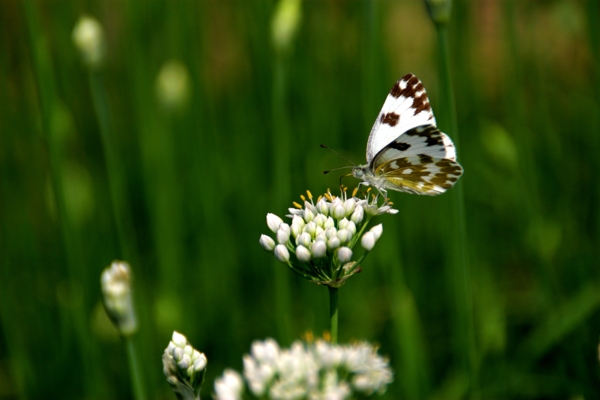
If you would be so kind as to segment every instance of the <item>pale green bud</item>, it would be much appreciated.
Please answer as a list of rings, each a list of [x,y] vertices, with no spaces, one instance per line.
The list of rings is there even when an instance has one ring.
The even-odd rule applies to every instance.
[[[307,224],[306,224],[303,231],[311,235],[311,237],[314,237],[316,235],[317,225],[312,221]]]
[[[190,79],[188,70],[182,62],[173,60],[165,63],[161,68],[157,77],[156,84],[156,91],[159,102],[166,108],[177,110],[182,109],[188,102],[190,91]]]
[[[375,235],[375,239],[377,240],[381,237],[383,230],[382,224],[378,224],[378,225],[372,227],[370,230]]]
[[[451,16],[452,0],[425,0],[426,5],[430,16],[434,23],[439,24],[445,24],[449,22]]]
[[[346,229],[342,229],[337,232],[337,236],[342,244],[345,244],[349,242],[352,237],[351,233]]]
[[[333,237],[337,236],[337,229],[333,227],[329,228],[325,231],[325,235],[327,239],[329,239]]]
[[[345,218],[342,218],[338,223],[338,229],[346,229],[347,225],[348,227],[349,220]]]
[[[81,16],[78,21],[72,33],[72,39],[76,47],[79,51],[85,64],[89,67],[96,68],[100,67],[104,61],[105,51],[105,42],[106,44],[104,29],[98,20],[89,16]]]
[[[291,233],[294,238],[297,238],[298,236],[302,231],[303,227],[298,224],[292,223],[291,228]]]
[[[305,226],[305,222],[303,218],[298,215],[294,215],[292,221],[292,225],[298,225],[301,229]]]
[[[306,222],[310,222],[314,219],[315,215],[311,209],[309,208],[304,208],[303,215],[303,217]]]
[[[333,218],[329,217],[325,223],[323,228],[326,229],[333,227],[335,227],[335,222]]]
[[[291,235],[291,230],[288,224],[284,223],[282,223],[279,228],[276,234],[277,242],[280,244],[285,244],[289,241],[290,233]]]
[[[354,222],[353,221],[349,221],[345,228],[347,230],[351,233],[352,237],[355,233],[356,235],[356,226]],[[360,208],[362,208],[361,206]]]
[[[304,232],[298,236],[296,240],[296,244],[299,245],[301,245],[308,248],[310,245],[312,241],[312,239],[311,235],[307,232]]]
[[[137,321],[133,304],[131,292],[131,284],[132,276],[130,268],[126,262],[118,261],[114,261],[111,265],[104,270],[101,276],[101,286],[102,290],[104,307],[107,314],[121,335],[125,336],[129,336],[137,331]]]
[[[323,228],[327,220],[327,217],[324,215],[320,213],[318,214],[317,214],[313,221],[314,222],[320,227]]]
[[[343,204],[339,198],[335,198],[331,206],[331,214],[334,218],[339,220],[340,219],[344,218],[346,212]]]
[[[347,199],[344,203],[345,214],[346,216],[350,216],[353,212],[354,211],[356,206],[356,202],[353,197],[349,199]]]
[[[259,240],[259,242],[262,248],[268,252],[272,252],[275,246],[275,241],[270,237],[266,235],[262,234]]]
[[[282,53],[286,52],[290,47],[298,29],[301,19],[301,4],[300,0],[281,0],[277,5],[273,16],[271,28],[272,41],[275,49],[279,52]]]

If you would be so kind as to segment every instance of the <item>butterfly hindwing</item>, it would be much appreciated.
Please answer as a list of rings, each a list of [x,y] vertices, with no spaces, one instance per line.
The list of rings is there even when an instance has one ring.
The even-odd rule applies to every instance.
[[[373,126],[368,140],[367,149],[367,162],[370,163],[377,154],[385,147],[397,138],[400,134],[418,126],[425,125],[435,125],[435,119],[424,86],[417,77],[412,74],[407,74],[395,83],[387,97],[385,102]]]
[[[388,189],[417,194],[432,195],[437,195],[444,192],[455,184],[463,172],[462,168],[456,161],[444,158],[437,158],[424,154],[420,154],[389,160],[377,166],[373,171],[375,175],[381,179],[383,189]]]

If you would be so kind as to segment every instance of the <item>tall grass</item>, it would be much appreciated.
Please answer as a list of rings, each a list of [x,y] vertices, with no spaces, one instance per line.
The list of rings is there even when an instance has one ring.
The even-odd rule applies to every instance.
[[[303,2],[303,20],[292,52],[284,60],[275,58],[269,35],[275,2],[162,1],[117,3],[98,0],[89,2],[6,1],[0,5],[4,54],[0,59],[6,89],[0,91],[0,201],[2,212],[0,244],[0,383],[0,398],[130,398],[131,389],[125,351],[100,308],[99,275],[114,258],[125,257],[132,265],[140,328],[136,346],[150,399],[172,396],[161,374],[160,356],[174,329],[183,332],[209,359],[207,383],[228,366],[238,369],[252,340],[273,336],[291,341],[309,330],[319,335],[330,326],[326,291],[290,275],[257,245],[268,211],[282,215],[301,192],[336,191],[339,177],[321,172],[347,162],[319,148],[321,142],[362,164],[369,129],[393,82],[409,71],[423,80],[442,130],[446,130],[446,97],[439,77],[436,33],[422,2]],[[466,170],[457,187],[436,199],[389,193],[400,213],[383,219],[385,234],[360,274],[346,284],[339,294],[339,340],[366,339],[380,343],[380,353],[389,355],[396,378],[384,398],[594,398],[600,390],[597,351],[600,323],[597,258],[598,232],[598,93],[599,27],[596,2],[457,2],[447,35],[456,103],[458,159]],[[71,30],[82,13],[94,14],[107,31],[108,51],[101,82],[91,84],[71,40]],[[176,113],[165,112],[156,97],[155,81],[163,63],[178,59],[190,72],[190,95],[187,107]],[[467,248],[456,233],[454,198],[463,190]],[[466,250],[471,286],[458,279],[455,256]],[[103,118],[93,106],[101,104],[110,115],[111,146],[103,145]],[[203,396],[210,396],[211,384],[204,385]],[[116,165],[106,158],[113,148]]]

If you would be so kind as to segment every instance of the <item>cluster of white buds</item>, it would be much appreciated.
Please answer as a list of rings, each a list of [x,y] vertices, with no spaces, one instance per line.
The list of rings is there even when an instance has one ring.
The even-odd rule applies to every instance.
[[[207,359],[205,355],[192,347],[185,336],[175,331],[174,331],[170,342],[163,354],[163,372],[173,391],[179,399],[186,400],[193,400],[200,399],[200,389],[206,371]]]
[[[72,39],[76,47],[79,51],[85,64],[92,69],[100,67],[104,61],[105,55],[105,35],[103,27],[98,20],[90,16],[81,16],[76,24],[72,33]]]
[[[369,197],[369,191],[364,198],[356,198],[357,189],[349,199],[343,189],[340,197],[333,196],[329,192],[319,197],[315,204],[312,194],[307,190],[307,197],[301,195],[304,205],[294,203],[295,208],[290,208],[291,225],[286,223],[279,217],[271,213],[267,214],[267,225],[275,235],[275,239],[263,234],[258,241],[265,250],[273,253],[277,260],[288,265],[292,270],[310,281],[339,288],[353,274],[360,271],[359,265],[373,248],[383,231],[381,224],[375,226],[365,233],[365,229],[373,216],[386,213],[394,214],[398,211],[391,208],[391,203],[385,201],[382,206],[377,204],[377,197]],[[365,251],[357,260],[353,261],[354,247],[362,235],[361,244]]]
[[[273,339],[253,343],[250,354],[245,355],[243,359],[244,369],[243,376],[232,370],[226,370],[222,376],[215,381],[216,398],[222,400],[234,400],[248,397],[244,394],[244,380],[252,396],[263,399],[344,399],[368,396],[375,393],[382,394],[393,379],[393,375],[386,359],[377,354],[377,349],[365,341],[349,345],[338,345],[319,340],[313,343],[294,342],[289,349],[281,349]]]
[[[107,314],[116,328],[122,336],[129,336],[135,333],[137,329],[137,321],[133,304],[131,292],[131,283],[132,277],[131,270],[127,262],[120,261],[114,261],[111,265],[104,270],[101,276],[101,286],[103,297],[103,303]]]

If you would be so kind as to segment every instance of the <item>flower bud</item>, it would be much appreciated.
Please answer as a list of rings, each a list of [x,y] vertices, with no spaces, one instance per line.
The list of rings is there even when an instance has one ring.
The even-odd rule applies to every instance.
[[[216,379],[214,385],[215,394],[217,399],[222,400],[236,400],[242,398],[242,392],[244,387],[244,383],[240,374],[235,371],[230,369],[226,369],[221,377]]]
[[[322,198],[317,202],[316,206],[317,210],[326,217],[329,215],[329,203],[324,199],[326,198]]]
[[[310,261],[311,257],[311,254],[309,250],[304,246],[303,245],[299,245],[296,249],[296,256],[300,262],[306,262]]]
[[[304,228],[304,232],[308,233],[312,237],[314,237],[316,233],[317,227],[316,223],[313,222],[315,221],[312,221],[307,224],[306,224]]]
[[[262,234],[259,240],[259,242],[262,247],[265,251],[272,252],[275,246],[275,241],[270,237],[266,235]]]
[[[303,245],[303,246],[308,248],[310,245],[312,241],[311,235],[309,233],[305,232],[304,232],[298,236],[296,240],[296,244],[299,245]]]
[[[303,217],[306,222],[310,222],[314,219],[315,215],[311,209],[309,208],[304,208]]]
[[[277,242],[280,244],[286,244],[288,241],[290,236],[291,230],[288,224],[284,223],[282,223],[279,228],[276,234]]]
[[[337,230],[335,227],[331,227],[327,229],[326,228],[325,235],[327,239],[330,239],[332,237],[338,236],[337,235]]]
[[[346,216],[350,216],[353,212],[354,211],[356,206],[356,202],[353,197],[345,201],[343,205],[345,210],[345,214]]]
[[[371,251],[372,250],[374,246],[376,241],[376,237],[372,231],[367,231],[363,236],[361,240],[361,244],[363,248],[367,251]]]
[[[352,222],[357,225],[361,223],[363,221],[364,215],[364,208],[361,206],[355,208],[350,218]]]
[[[327,220],[324,225],[323,228],[326,229],[333,227],[335,227],[335,222],[333,218],[329,217],[328,216]]]
[[[383,230],[382,224],[378,224],[378,225],[372,227],[370,230],[375,235],[375,239],[377,240],[381,237]]]
[[[301,233],[303,228],[298,224],[292,223],[291,228],[291,233],[294,238],[297,238],[300,233]]]
[[[298,215],[294,215],[292,219],[292,225],[298,225],[301,229],[305,226],[305,222],[303,218]]]
[[[337,236],[342,244],[345,244],[349,242],[352,237],[352,236],[348,230],[346,229],[342,229],[337,232]]]
[[[289,252],[287,248],[283,245],[282,244],[278,244],[275,248],[274,250],[274,254],[277,260],[283,263],[288,263],[289,261]]]
[[[344,264],[350,261],[353,253],[351,249],[347,247],[343,246],[338,249],[337,252],[338,259],[341,264]]]
[[[350,221],[344,217],[338,223],[338,229],[345,229]]]
[[[321,240],[317,240],[319,241],[316,241],[312,244],[311,249],[312,257],[316,259],[319,258],[324,257],[326,253],[327,247],[326,242]]]
[[[341,243],[338,237],[336,236],[334,236],[329,239],[327,243],[327,248],[330,250],[334,250],[338,248],[341,244]]]
[[[156,80],[156,91],[159,102],[167,109],[174,110],[179,110],[185,107],[188,101],[190,92],[190,79],[188,71],[185,65],[179,61],[172,60],[165,63],[160,70]]]
[[[101,285],[103,297],[103,303],[107,314],[121,335],[125,336],[129,336],[137,331],[137,322],[131,294],[131,273],[129,265],[125,262],[119,261],[114,261],[111,265],[104,270],[101,276]]]
[[[267,217],[267,224],[270,230],[274,233],[278,232],[279,227],[283,222],[281,218],[274,214],[268,212]]]
[[[340,199],[339,198],[335,198],[331,206],[331,215],[336,219],[341,219],[345,217],[345,212],[344,206]]]
[[[314,223],[315,221],[316,225],[322,228],[325,224],[327,220],[327,217],[324,215],[320,213],[318,214],[317,214],[313,221]]]
[[[356,226],[354,222],[353,221],[349,221],[345,228],[348,232],[350,232],[352,236],[355,234],[356,234]]]

